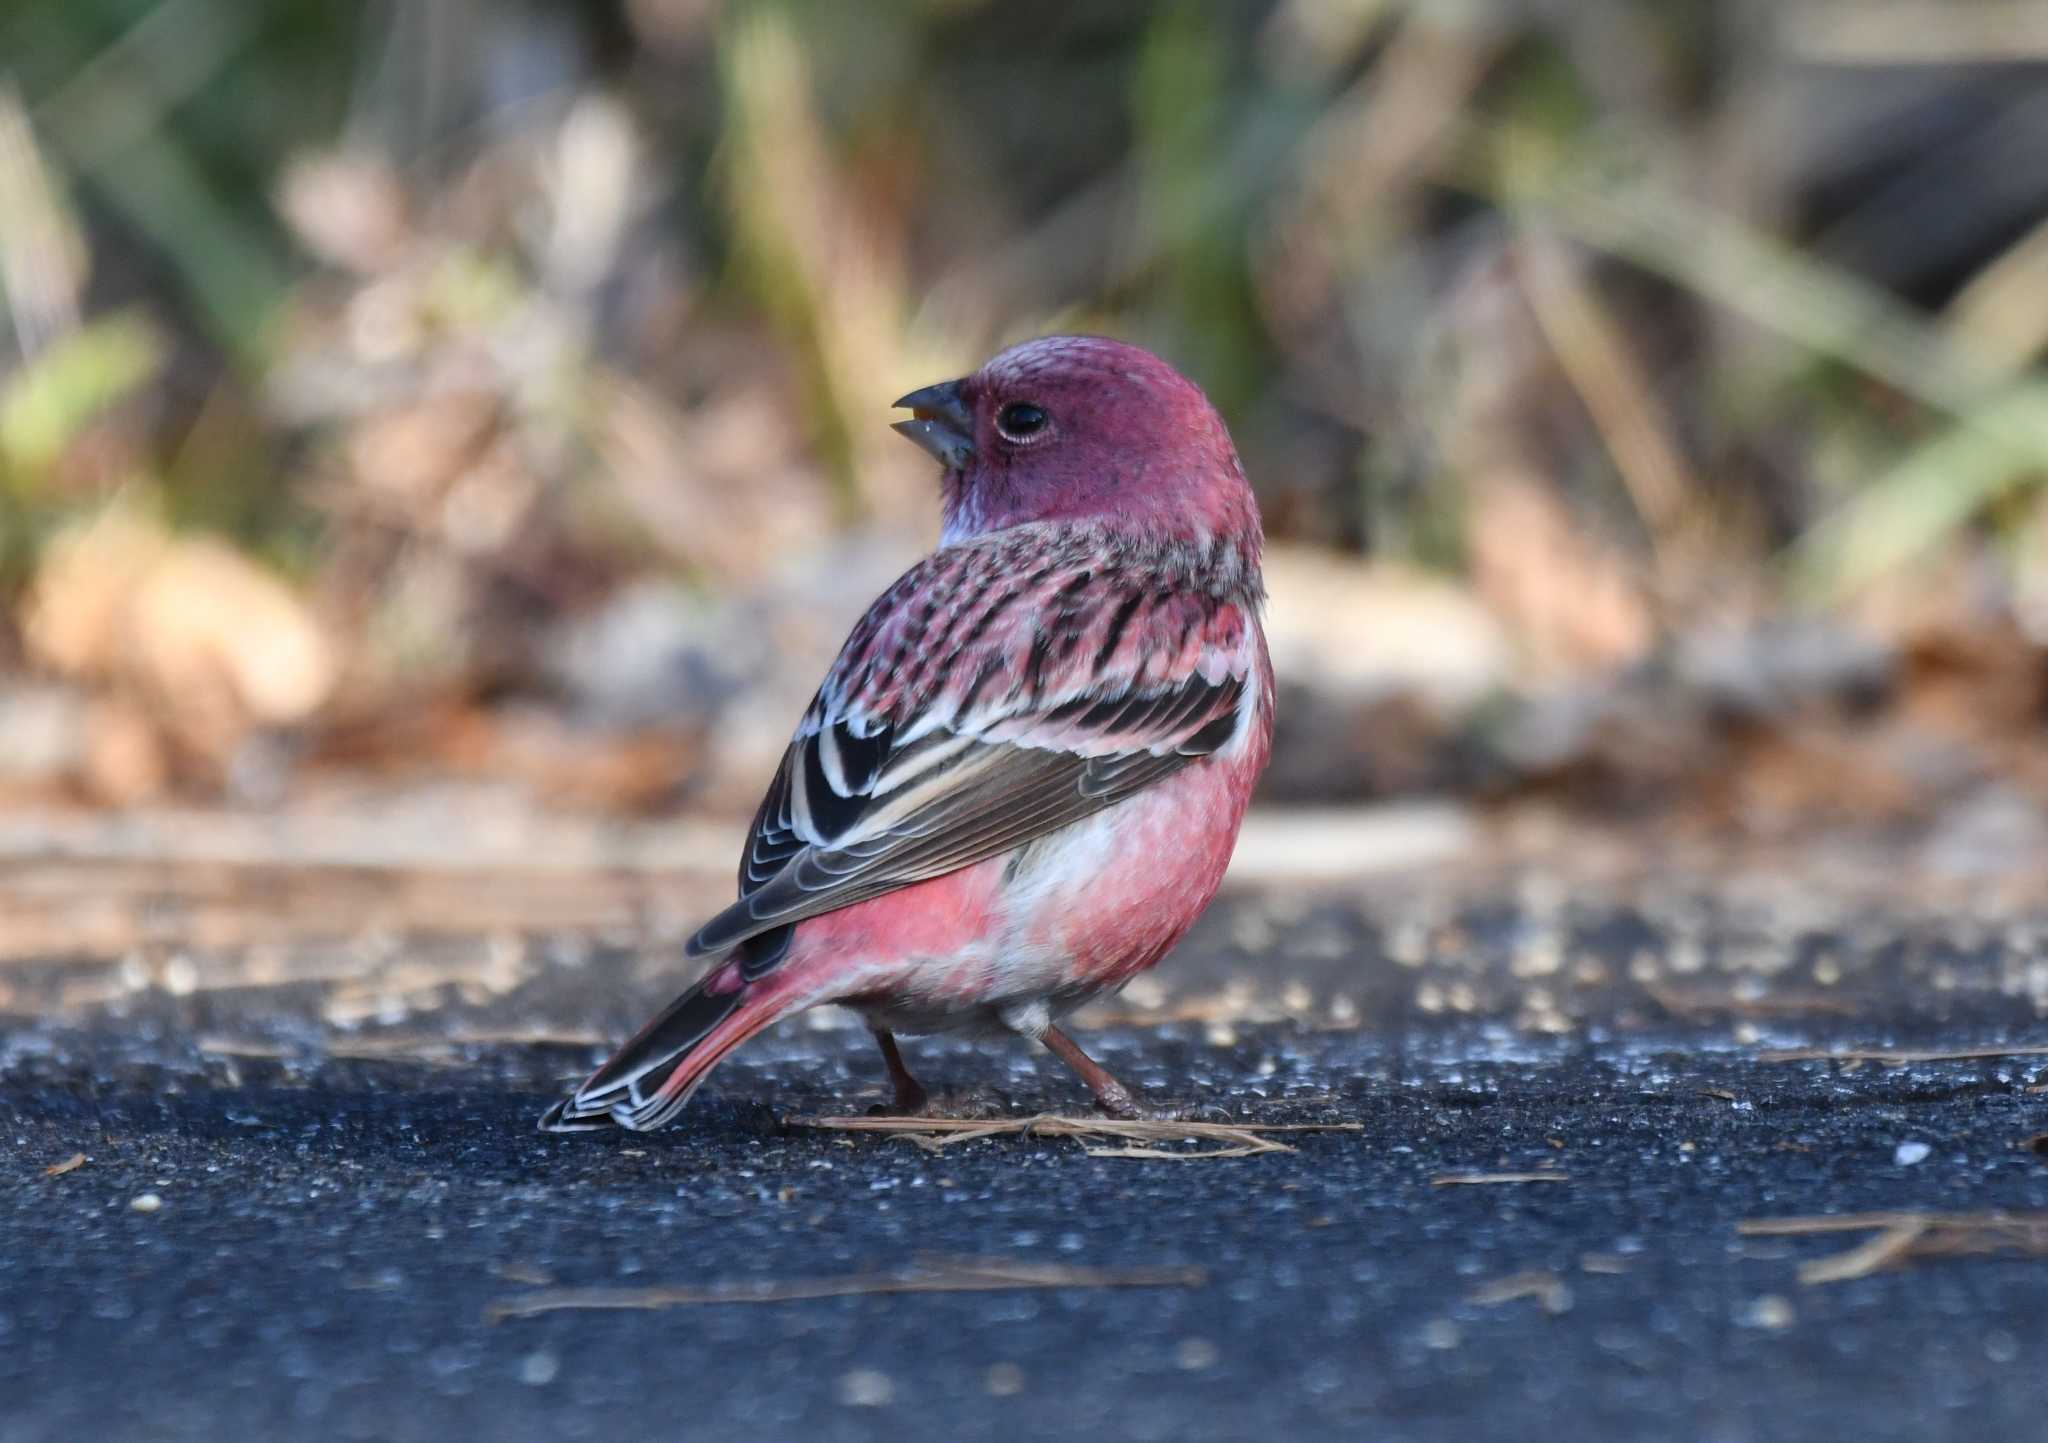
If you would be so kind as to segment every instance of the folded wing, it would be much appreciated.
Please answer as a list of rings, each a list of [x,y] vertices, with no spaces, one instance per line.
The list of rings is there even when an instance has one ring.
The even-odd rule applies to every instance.
[[[758,812],[740,872],[741,900],[708,923],[690,942],[691,954],[722,952],[753,940],[741,957],[753,976],[771,969],[784,953],[776,929],[973,864],[1083,819],[1232,744],[1248,724],[1257,676],[1254,598],[1199,584],[1182,558],[1133,556],[1104,544],[1021,529],[930,557],[883,596],[857,627],[804,719]]]

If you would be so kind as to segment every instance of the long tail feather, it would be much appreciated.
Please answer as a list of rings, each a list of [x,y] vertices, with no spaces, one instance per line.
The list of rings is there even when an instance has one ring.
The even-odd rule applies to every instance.
[[[544,1132],[575,1132],[618,1126],[633,1130],[651,1130],[669,1121],[686,1103],[697,1086],[726,1054],[788,1012],[787,989],[778,978],[746,983],[731,962],[688,989],[603,1064],[567,1098],[551,1107],[538,1124]]]

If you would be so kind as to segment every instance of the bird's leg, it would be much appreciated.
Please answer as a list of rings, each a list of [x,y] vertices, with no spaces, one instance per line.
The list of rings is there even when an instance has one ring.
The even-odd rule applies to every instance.
[[[923,1112],[929,1106],[929,1096],[925,1089],[910,1072],[905,1064],[893,1034],[886,1030],[874,1029],[874,1035],[884,1058],[894,1090],[894,1106],[896,1113],[915,1114]]]
[[[1056,1026],[1047,1026],[1040,1039],[1049,1050],[1073,1070],[1089,1086],[1099,1108],[1111,1117],[1123,1120],[1136,1120],[1146,1116],[1128,1088],[1089,1056],[1068,1036]]]

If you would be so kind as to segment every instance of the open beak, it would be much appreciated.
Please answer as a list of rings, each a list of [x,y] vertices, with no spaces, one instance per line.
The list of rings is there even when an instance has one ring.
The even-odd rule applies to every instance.
[[[962,393],[962,381],[955,380],[932,385],[912,392],[894,402],[894,407],[911,409],[914,418],[893,423],[892,428],[927,452],[949,469],[962,469],[974,454],[972,413]]]

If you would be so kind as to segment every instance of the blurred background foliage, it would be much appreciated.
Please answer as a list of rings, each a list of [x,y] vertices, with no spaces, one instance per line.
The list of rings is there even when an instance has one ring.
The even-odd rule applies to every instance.
[[[1290,700],[1273,794],[1320,801],[1450,788],[1664,806],[1755,828],[1810,814],[1894,821],[1990,783],[2038,797],[2048,616],[2048,124],[2048,6],[2019,0],[1234,0],[1233,4],[600,0],[12,0],[0,28],[0,793],[111,804],[187,795],[276,804],[346,776],[504,778],[555,806],[745,808],[850,618],[935,532],[931,468],[886,431],[887,401],[1035,332],[1100,329],[1157,348],[1206,386],[1238,436],[1273,539],[1274,642]]]

